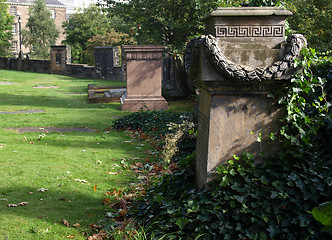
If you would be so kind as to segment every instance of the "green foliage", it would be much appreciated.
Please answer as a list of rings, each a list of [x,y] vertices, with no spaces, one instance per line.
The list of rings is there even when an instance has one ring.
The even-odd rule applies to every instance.
[[[30,48],[30,53],[31,57],[39,59],[45,59],[49,58],[50,54],[50,46],[55,44],[55,42],[59,35],[59,32],[56,28],[54,21],[55,20],[51,18],[51,14],[43,0],[36,0],[33,6],[29,8],[29,15],[28,22],[26,26],[28,30],[22,30],[22,39],[24,45]]]
[[[286,5],[287,9],[293,12],[293,16],[291,16],[288,20],[290,27],[295,31],[304,35],[307,39],[309,46],[316,49],[321,52],[328,51],[332,49],[332,44],[331,40],[332,30],[330,26],[332,25],[332,2],[329,0],[288,0]]]
[[[86,60],[85,64],[86,63],[89,65],[94,65],[94,51],[95,47],[100,46],[115,46],[128,45],[132,45],[136,43],[133,38],[129,35],[124,33],[121,33],[116,31],[112,28],[111,27],[105,35],[101,34],[94,36],[88,40],[88,43],[87,48],[85,52]]]
[[[328,232],[331,234],[332,234],[332,202],[328,202],[321,204],[317,207],[316,207],[310,212],[316,220],[322,223],[322,224],[326,227],[322,230]]]
[[[113,127],[115,129],[121,130],[125,129],[134,130],[141,130],[145,132],[156,132],[162,134],[168,131],[168,123],[174,123],[179,124],[183,121],[181,117],[184,114],[180,113],[176,113],[164,111],[138,111],[140,112],[135,112],[127,115],[115,121]]]
[[[73,62],[78,63],[87,63],[91,64],[94,62],[93,47],[97,45],[102,46],[110,45],[112,46],[124,44],[128,44],[133,43],[130,36],[126,34],[121,33],[114,30],[114,22],[119,22],[118,21],[108,17],[104,13],[103,15],[100,8],[92,5],[81,12],[73,14],[68,22],[64,22],[63,27],[65,28],[66,40],[63,41],[63,43],[71,46],[72,52],[72,58]]]
[[[305,150],[317,147],[311,138],[317,135],[318,131],[327,121],[331,121],[331,113],[329,109],[331,106],[331,95],[328,96],[328,93],[324,90],[327,89],[332,90],[327,87],[328,81],[331,81],[332,58],[327,56],[319,58],[314,49],[305,49],[302,51],[303,59],[296,62],[297,67],[301,67],[303,68],[302,72],[291,79],[291,84],[285,87],[287,94],[282,94],[279,99],[279,103],[287,105],[287,115],[284,121],[281,133],[287,140],[282,142],[288,146],[293,145],[300,147],[306,146]],[[316,68],[318,71],[312,71]]]
[[[320,204],[329,201],[332,194],[331,150],[331,121],[329,108],[331,100],[331,83],[332,72],[331,57],[318,57],[313,50],[305,50],[303,59],[296,64],[302,64],[303,72],[293,78],[292,83],[285,86],[285,91],[275,92],[275,97],[280,96],[279,103],[286,105],[288,114],[283,121],[284,125],[282,129],[284,149],[275,156],[265,159],[263,163],[255,165],[253,155],[246,153],[239,157],[235,156],[228,163],[217,168],[218,178],[210,184],[208,189],[198,191],[194,185],[193,164],[196,156],[192,155],[182,159],[182,166],[187,166],[171,175],[165,175],[155,182],[142,198],[136,203],[133,214],[136,218],[139,224],[146,224],[157,237],[167,234],[176,238],[191,238],[203,234],[201,239],[329,239],[329,236],[322,232],[322,224],[315,220],[309,211]]]
[[[12,33],[11,31],[14,17],[9,15],[8,10],[7,12],[8,6],[5,2],[5,0],[0,0],[0,56],[7,56],[10,54],[11,46]]]
[[[108,14],[111,16],[116,16],[123,20],[122,21],[127,23],[127,27],[126,32],[134,35],[135,38],[139,44],[166,44],[172,52],[180,52],[184,49],[184,45],[190,36],[196,35],[201,29],[200,17],[206,14],[208,11],[216,6],[216,1],[206,0],[151,0],[134,0],[126,1],[125,3],[112,0],[108,0]]]

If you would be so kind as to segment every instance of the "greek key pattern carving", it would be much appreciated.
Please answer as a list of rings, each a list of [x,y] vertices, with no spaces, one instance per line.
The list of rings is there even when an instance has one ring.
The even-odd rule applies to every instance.
[[[294,62],[300,55],[301,50],[307,43],[305,38],[300,34],[293,34],[287,38],[284,54],[281,59],[264,68],[257,68],[253,69],[249,67],[234,64],[225,57],[219,47],[218,39],[211,35],[204,36],[191,40],[187,45],[186,51],[184,55],[184,63],[186,71],[194,78],[197,74],[197,63],[196,59],[200,57],[199,50],[202,47],[207,56],[210,63],[215,65],[222,73],[230,78],[242,81],[252,81],[273,80],[282,79],[294,70]]]
[[[254,26],[217,26],[215,27],[216,33],[216,37],[283,37],[284,35],[284,26],[280,25],[270,26],[272,25],[266,26],[256,26],[252,25]]]

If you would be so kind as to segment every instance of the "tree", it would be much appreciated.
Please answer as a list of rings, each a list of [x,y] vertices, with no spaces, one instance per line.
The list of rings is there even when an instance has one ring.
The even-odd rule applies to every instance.
[[[134,35],[139,44],[165,44],[174,52],[181,52],[183,49],[188,38],[201,32],[202,27],[200,22],[200,18],[211,9],[217,6],[217,1],[207,0],[132,0],[124,2],[120,2],[113,0],[107,0],[108,6],[107,11],[110,17],[116,16],[128,24],[126,32]]]
[[[65,28],[66,40],[63,41],[63,43],[71,46],[72,52],[72,58],[74,62],[81,63],[87,63],[89,60],[89,58],[86,51],[89,44],[88,40],[93,37],[98,35],[103,36],[110,32],[112,26],[111,19],[104,14],[102,14],[101,9],[96,6],[91,6],[87,8],[82,12],[73,14],[70,18],[69,21],[64,23],[63,26]]]
[[[293,16],[290,17],[288,21],[291,28],[295,31],[302,34],[307,38],[309,46],[316,49],[320,51],[332,51],[332,28],[331,30],[332,22],[332,1],[328,0],[288,0],[286,6],[289,10],[293,12]]]
[[[119,33],[112,28],[108,30],[110,31],[104,35],[97,35],[93,37],[88,40],[88,44],[86,52],[86,57],[88,61],[86,63],[90,65],[94,65],[94,51],[95,47],[100,46],[112,46],[131,45],[136,44],[136,41],[134,41],[133,37],[129,35],[124,33]]]
[[[41,0],[36,0],[33,6],[29,8],[29,15],[28,22],[26,26],[28,30],[22,30],[23,44],[30,48],[30,55],[35,58],[41,59],[45,59],[49,57],[50,53],[50,46],[55,44],[55,42],[59,35],[59,31],[56,28],[54,21],[51,17],[51,13],[46,6],[45,1]]]
[[[4,0],[0,0],[0,56],[6,56],[10,53],[10,49],[11,45],[10,41],[12,38],[12,31],[11,33],[13,21],[13,16],[10,16],[7,10],[9,6],[5,3],[6,1]]]

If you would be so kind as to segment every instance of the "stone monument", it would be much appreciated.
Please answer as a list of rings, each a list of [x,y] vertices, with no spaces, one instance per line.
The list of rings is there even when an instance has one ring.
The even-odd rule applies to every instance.
[[[113,46],[115,47],[109,46],[99,46],[94,48],[95,64],[96,77],[100,79],[114,80],[118,80],[122,81],[124,80],[124,76],[121,64],[120,63],[120,57],[119,48],[121,47]]]
[[[69,46],[61,45],[59,46],[51,46],[51,62],[50,73],[53,74],[65,74],[66,72],[66,65],[71,63],[71,47]]]
[[[253,153],[258,159],[262,152],[266,156],[279,150],[279,142],[270,140],[268,136],[272,133],[279,133],[279,120],[284,114],[284,110],[272,99],[267,96],[273,88],[280,88],[282,83],[288,80],[296,71],[293,66],[295,59],[299,57],[301,48],[305,45],[306,41],[302,35],[292,35],[285,42],[285,19],[292,13],[282,8],[272,7],[263,8],[242,7],[238,8],[219,8],[207,15],[204,19],[206,34],[188,43],[184,59],[187,72],[197,81],[200,90],[199,103],[199,118],[197,144],[196,177],[198,186],[202,187],[215,177],[217,166],[232,158],[234,154],[239,156],[244,152]],[[257,138],[262,138],[262,141],[257,141]]]
[[[145,109],[154,110],[166,110],[168,107],[168,103],[162,96],[162,53],[165,49],[165,46],[149,45],[125,45],[123,47],[127,80],[127,93],[122,99],[121,109],[124,111],[139,111],[140,109],[147,110]]]

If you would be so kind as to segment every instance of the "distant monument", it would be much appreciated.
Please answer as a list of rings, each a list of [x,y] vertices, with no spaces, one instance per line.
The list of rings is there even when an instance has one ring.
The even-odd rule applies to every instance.
[[[53,74],[61,74],[65,75],[66,73],[66,65],[71,63],[71,47],[66,45],[59,45],[55,46],[51,46],[51,54],[50,73]]]

